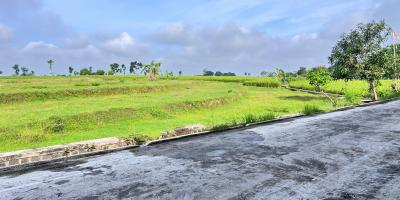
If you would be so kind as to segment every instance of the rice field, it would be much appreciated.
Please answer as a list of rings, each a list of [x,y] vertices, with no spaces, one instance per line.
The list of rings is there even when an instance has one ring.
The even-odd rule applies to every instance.
[[[270,119],[284,115],[305,112],[305,107],[311,107],[319,111],[325,111],[333,109],[331,103],[322,96],[288,90],[279,86],[279,82],[272,78],[236,77],[162,77],[155,81],[148,81],[145,77],[137,76],[76,76],[71,77],[0,77],[0,152],[12,151],[107,137],[126,137],[130,135],[137,135],[146,136],[154,139],[160,137],[163,132],[182,126],[196,124],[202,124],[211,129],[216,129],[238,124]],[[341,105],[348,104],[342,101]]]

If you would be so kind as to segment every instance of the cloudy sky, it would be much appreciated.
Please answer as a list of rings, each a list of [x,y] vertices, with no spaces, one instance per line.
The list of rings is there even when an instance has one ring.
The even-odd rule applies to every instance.
[[[72,66],[76,69],[92,66],[96,69],[108,69],[111,62],[128,64],[132,60],[147,62],[153,60],[162,61],[162,68],[175,71],[182,70],[186,75],[199,74],[206,68],[212,70],[231,71],[240,74],[250,72],[254,75],[263,70],[272,71],[278,66],[286,70],[294,70],[301,66],[325,65],[331,49],[342,33],[348,31],[358,23],[384,19],[395,29],[400,29],[400,0],[331,0],[327,1],[315,0],[248,0],[244,1],[234,0],[116,0],[0,0],[0,70],[7,74],[12,74],[11,66],[17,64],[34,69],[37,74],[48,74],[47,59],[55,60],[55,71],[60,74],[67,73],[68,66]]]

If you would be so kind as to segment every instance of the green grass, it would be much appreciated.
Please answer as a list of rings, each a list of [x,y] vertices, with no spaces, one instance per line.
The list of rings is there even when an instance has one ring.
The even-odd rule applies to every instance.
[[[348,100],[356,104],[359,100],[357,98],[365,97],[369,97],[369,89],[367,81],[356,80],[352,80],[347,82],[343,80],[336,80],[332,81],[322,88],[327,92],[345,95]],[[387,99],[395,97],[396,95],[391,88],[392,80],[380,80],[381,84],[377,87],[377,91],[378,95],[381,99]],[[315,88],[309,84],[307,80],[303,78],[300,78],[289,83],[290,88],[291,87],[310,90],[314,90]]]
[[[225,77],[216,81],[210,78],[186,77],[180,77],[173,80],[165,79],[154,81],[147,81],[142,77],[132,76],[96,77],[12,77],[0,78],[0,94],[40,93],[44,92],[55,93],[78,88],[94,90],[90,94],[66,95],[56,98],[49,98],[29,99],[17,102],[7,102],[0,104],[0,152],[39,147],[114,136],[134,139],[136,134],[151,138],[159,138],[162,132],[181,126],[196,124],[202,124],[215,130],[227,127],[271,119],[284,115],[304,112],[304,105],[316,105],[322,112],[333,108],[330,102],[322,96],[287,90],[283,88],[267,85],[275,81],[262,78],[240,77]],[[144,92],[131,91],[115,92],[98,92],[106,88],[116,88],[133,87],[164,88],[160,90],[156,89],[151,89]],[[247,86],[244,82],[258,80],[268,82],[266,86],[259,87]],[[99,83],[94,87],[91,82]]]

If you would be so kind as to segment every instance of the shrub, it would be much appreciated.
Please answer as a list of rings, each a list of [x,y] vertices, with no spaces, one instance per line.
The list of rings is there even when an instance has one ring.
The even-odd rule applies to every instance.
[[[99,86],[101,84],[96,82],[95,83],[91,83],[92,86]]]
[[[304,107],[303,112],[305,115],[309,115],[322,112],[322,110],[317,107],[318,106],[306,104]]]
[[[132,134],[127,137],[123,137],[120,139],[122,139],[128,144],[130,144],[141,145],[150,140],[150,138],[148,136],[139,134]]]
[[[46,120],[43,125],[44,128],[43,128],[45,132],[55,133],[62,132],[64,130],[65,126],[65,120],[60,117],[57,116],[53,116]]]

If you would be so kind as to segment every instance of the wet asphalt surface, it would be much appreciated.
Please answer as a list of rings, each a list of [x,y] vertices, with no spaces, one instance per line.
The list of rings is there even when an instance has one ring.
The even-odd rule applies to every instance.
[[[80,159],[23,172],[0,175],[0,199],[214,199],[394,199],[400,199],[400,100],[389,103],[293,120],[285,122],[195,137],[134,149]]]

